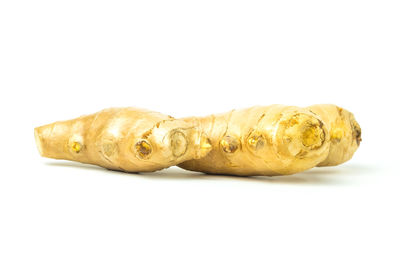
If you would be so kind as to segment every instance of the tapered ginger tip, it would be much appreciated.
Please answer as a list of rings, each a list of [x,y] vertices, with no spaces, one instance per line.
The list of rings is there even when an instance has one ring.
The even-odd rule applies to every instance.
[[[43,147],[39,132],[38,128],[35,128],[34,131],[35,142],[39,153],[42,157],[43,155]]]

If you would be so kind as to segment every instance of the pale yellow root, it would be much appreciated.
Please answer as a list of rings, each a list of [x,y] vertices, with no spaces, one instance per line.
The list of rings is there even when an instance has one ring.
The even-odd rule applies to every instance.
[[[191,124],[160,113],[134,108],[110,108],[91,115],[84,116],[71,120],[52,123],[35,129],[35,139],[40,154],[45,157],[69,160],[98,165],[110,169],[132,172],[153,171],[162,169],[190,159],[203,157],[211,148],[207,138]]]
[[[361,140],[361,129],[354,117],[352,113],[344,109],[334,105],[324,104],[316,105],[308,107],[311,111],[320,116],[327,126],[330,134],[329,135],[330,143],[329,154],[325,160],[318,164],[318,166],[335,166],[350,160],[360,144]]]
[[[186,161],[177,166],[186,169],[208,173],[242,175],[280,175],[297,173],[312,168],[327,158],[329,151],[330,143],[328,129],[321,118],[307,109],[289,106],[277,105],[263,107],[254,107],[201,118],[186,118],[185,121],[192,123],[196,127],[200,128],[210,139],[212,149],[210,153],[203,158]]]
[[[154,171],[175,165],[185,169],[207,173],[241,175],[245,176],[254,175],[283,175],[296,173],[318,166],[331,166],[340,164],[350,159],[359,146],[361,139],[361,130],[352,113],[334,105],[316,105],[306,108],[278,105],[264,107],[260,106],[199,118],[195,117],[176,119],[160,113],[134,108],[113,108],[104,110],[94,114],[67,121],[58,122],[35,128],[35,138],[40,154],[45,157],[70,160],[98,165],[110,169],[133,172]]]

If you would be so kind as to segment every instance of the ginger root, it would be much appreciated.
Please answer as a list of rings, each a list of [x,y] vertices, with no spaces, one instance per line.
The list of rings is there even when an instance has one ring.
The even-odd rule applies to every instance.
[[[316,166],[328,166],[337,165],[350,159],[358,147],[361,139],[361,129],[351,113],[333,105],[317,105],[307,108],[302,108],[279,105],[274,105],[263,107],[256,107],[240,110],[234,110],[226,113],[199,118],[194,117],[183,119],[187,122],[191,122],[209,137],[212,149],[205,157],[186,161],[177,166],[188,170],[219,174],[229,174],[246,176],[255,175],[285,175],[300,172]]]
[[[211,148],[206,137],[194,128],[191,124],[160,113],[134,108],[110,108],[91,115],[83,116],[72,120],[57,122],[36,128],[35,133],[36,144],[41,155],[45,157],[69,160],[98,165],[110,169],[131,172],[139,172],[154,171],[175,165],[186,160],[203,157]]]
[[[69,160],[98,165],[110,169],[131,172],[145,172],[154,171],[176,165],[185,169],[207,173],[240,175],[244,176],[255,175],[283,175],[296,173],[318,166],[331,166],[340,164],[350,159],[359,146],[361,139],[361,130],[352,113],[333,105],[316,105],[306,108],[278,105],[258,106],[241,110],[233,110],[226,113],[204,117],[191,117],[178,119],[156,112],[133,108],[116,108],[106,109],[97,113],[71,120],[58,122],[35,128],[35,138],[40,154],[45,157]]]

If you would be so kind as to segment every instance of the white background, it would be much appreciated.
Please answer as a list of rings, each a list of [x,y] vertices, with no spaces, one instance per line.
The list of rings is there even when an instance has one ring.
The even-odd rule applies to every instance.
[[[399,205],[400,201],[398,97],[394,94],[400,89],[400,1],[219,1],[39,1],[2,0],[0,4],[0,58],[1,120],[0,143],[0,266],[308,266],[400,266]],[[115,106],[134,106],[155,110],[175,116],[203,115],[256,105],[267,105],[276,103],[303,106],[319,103],[334,103],[352,111],[363,128],[363,142],[352,160],[342,166],[316,169],[292,176],[247,178],[203,175],[174,168],[151,174],[129,174],[114,172],[91,166],[41,158],[36,150],[33,135],[34,127]]]

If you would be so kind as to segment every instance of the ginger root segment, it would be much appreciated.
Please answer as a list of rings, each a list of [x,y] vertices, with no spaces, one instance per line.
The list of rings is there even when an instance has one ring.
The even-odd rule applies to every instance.
[[[316,105],[305,108],[277,105],[263,107],[259,106],[200,118],[194,117],[178,119],[156,112],[133,108],[116,108],[106,109],[97,113],[66,121],[52,123],[35,129],[35,138],[40,154],[45,157],[69,160],[98,165],[110,169],[132,172],[154,171],[175,165],[185,169],[207,173],[241,175],[281,175],[297,173],[318,166],[331,166],[340,164],[350,159],[359,146],[361,139],[361,130],[352,113],[334,105]]]
[[[208,173],[241,175],[245,176],[254,175],[277,175],[292,174],[312,168],[327,158],[329,151],[330,143],[328,129],[321,118],[307,109],[289,106],[277,105],[263,107],[259,106],[241,110],[235,110],[222,114],[199,118],[193,117],[183,119],[204,132],[209,137],[212,149],[205,157],[186,161],[177,166],[189,170]]]
[[[154,171],[178,164],[186,160],[196,159],[205,156],[211,149],[208,138],[199,131],[190,123],[156,112],[133,108],[110,108],[91,115],[83,116],[72,120],[57,122],[35,128],[35,139],[40,154],[44,157],[69,160],[92,164],[115,170],[131,172],[141,172]]]
[[[318,166],[335,166],[350,160],[360,144],[361,140],[361,129],[354,117],[352,113],[335,105],[325,104],[318,105],[315,105],[308,107],[309,110],[320,116],[327,126],[330,134],[329,137],[330,141],[329,154],[325,160],[318,164]]]

